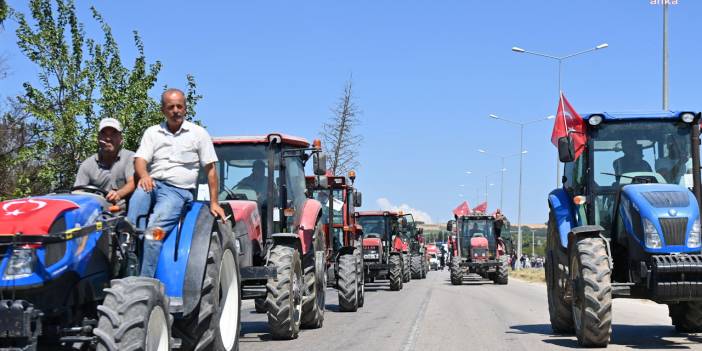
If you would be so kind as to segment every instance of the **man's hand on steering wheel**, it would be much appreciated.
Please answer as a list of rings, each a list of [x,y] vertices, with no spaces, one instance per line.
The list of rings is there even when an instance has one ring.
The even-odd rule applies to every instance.
[[[117,191],[112,190],[110,191],[109,191],[105,197],[109,202],[115,203],[119,202],[122,198]]]
[[[101,188],[91,185],[78,185],[80,186],[75,186],[71,188],[71,191],[81,191],[85,192],[98,194],[106,197],[108,194],[108,192]]]

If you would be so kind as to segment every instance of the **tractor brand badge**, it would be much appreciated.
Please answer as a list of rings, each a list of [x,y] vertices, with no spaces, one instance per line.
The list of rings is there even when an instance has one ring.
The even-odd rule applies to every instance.
[[[18,216],[22,214],[35,211],[44,207],[48,204],[43,201],[31,199],[24,199],[22,200],[18,200],[7,202],[3,204],[2,209],[5,215]]]
[[[677,211],[674,209],[669,209],[668,213],[669,213],[670,216],[675,217],[677,215]]]

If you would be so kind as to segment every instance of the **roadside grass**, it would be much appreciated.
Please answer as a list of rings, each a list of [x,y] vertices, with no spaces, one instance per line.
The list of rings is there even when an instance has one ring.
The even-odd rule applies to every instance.
[[[545,270],[542,268],[527,268],[508,272],[509,276],[518,279],[530,282],[545,282]]]

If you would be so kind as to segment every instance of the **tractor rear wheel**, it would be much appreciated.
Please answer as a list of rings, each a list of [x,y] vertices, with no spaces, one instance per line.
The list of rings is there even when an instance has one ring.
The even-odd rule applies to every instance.
[[[344,312],[354,312],[358,310],[359,293],[357,280],[358,276],[357,272],[356,255],[351,254],[340,255],[339,262],[338,285],[338,297],[340,310]]]
[[[99,317],[98,326],[92,331],[97,338],[97,350],[102,351],[133,350],[137,349],[162,351],[171,350],[172,342],[170,333],[172,321],[172,316],[168,313],[169,300],[165,294],[163,285],[157,279],[142,277],[128,277],[123,279],[112,280],[110,288],[104,290],[106,297],[102,304],[97,308]]]
[[[177,337],[182,338],[183,349],[229,351],[238,349],[238,334],[240,326],[240,311],[241,305],[239,272],[236,251],[231,240],[223,237],[221,241],[218,232],[213,231],[211,235],[205,270],[201,287],[200,299],[195,309],[188,315],[175,321],[174,328]]]
[[[572,311],[572,305],[564,299],[566,290],[569,283],[569,271],[567,253],[561,247],[559,234],[554,215],[550,213],[548,225],[547,245],[547,249],[545,261],[545,268],[547,291],[547,296],[551,326],[554,333],[561,334],[569,334],[574,332],[574,325]]]
[[[452,257],[451,261],[450,270],[450,277],[452,285],[461,285],[463,280],[463,272],[461,266],[460,268],[460,263],[461,259],[458,257]]]
[[[269,325],[272,336],[276,339],[296,339],[299,333],[303,293],[303,280],[300,256],[299,250],[292,244],[278,244],[271,248],[268,265],[277,269],[277,278],[268,280],[266,287],[267,291],[266,307]]]
[[[499,264],[496,269],[494,276],[494,283],[500,285],[504,285],[508,284],[509,270],[509,266],[507,261],[507,257],[503,255],[498,258]]]
[[[668,304],[669,310],[669,314],[672,320],[672,323],[678,332],[687,333],[698,333],[702,332],[702,302],[698,301],[691,302],[682,302],[675,304]]]
[[[612,316],[612,302],[611,271],[605,241],[601,238],[586,237],[577,240],[571,247],[571,277],[574,285],[572,307],[576,334],[579,345],[587,347],[606,347],[610,340]]]
[[[414,279],[420,279],[421,277],[422,272],[423,268],[421,264],[421,258],[420,256],[412,255],[410,260],[410,264],[411,278]]]
[[[365,275],[363,259],[363,255],[361,254],[362,250],[358,248],[355,252],[357,267],[357,278],[359,295],[358,296],[358,308],[363,307],[365,299]]]
[[[411,255],[407,254],[408,255],[403,255],[403,283],[407,283],[411,281]]]
[[[309,329],[321,328],[323,326],[325,306],[326,274],[325,239],[321,223],[317,223],[316,229],[314,235],[314,250],[312,259],[308,259],[303,269],[305,288],[302,307],[301,327]]]
[[[390,290],[394,291],[398,291],[402,289],[402,283],[403,277],[401,256],[396,254],[389,257],[389,272],[388,274],[389,278]]]

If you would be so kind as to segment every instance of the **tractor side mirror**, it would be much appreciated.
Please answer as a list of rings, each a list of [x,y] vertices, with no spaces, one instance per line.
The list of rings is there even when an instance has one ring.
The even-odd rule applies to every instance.
[[[571,162],[575,161],[575,153],[574,146],[572,140],[570,136],[565,136],[567,137],[562,137],[558,139],[558,146],[559,160],[564,163]]]
[[[326,175],[327,167],[327,157],[325,153],[320,151],[314,159],[314,174],[319,176]]]
[[[361,207],[362,205],[362,193],[360,192],[354,192],[354,207]]]
[[[418,228],[418,234],[421,235],[423,234],[423,228]]]
[[[446,230],[450,232],[451,232],[453,227],[453,223],[452,221],[448,221],[447,223]]]

